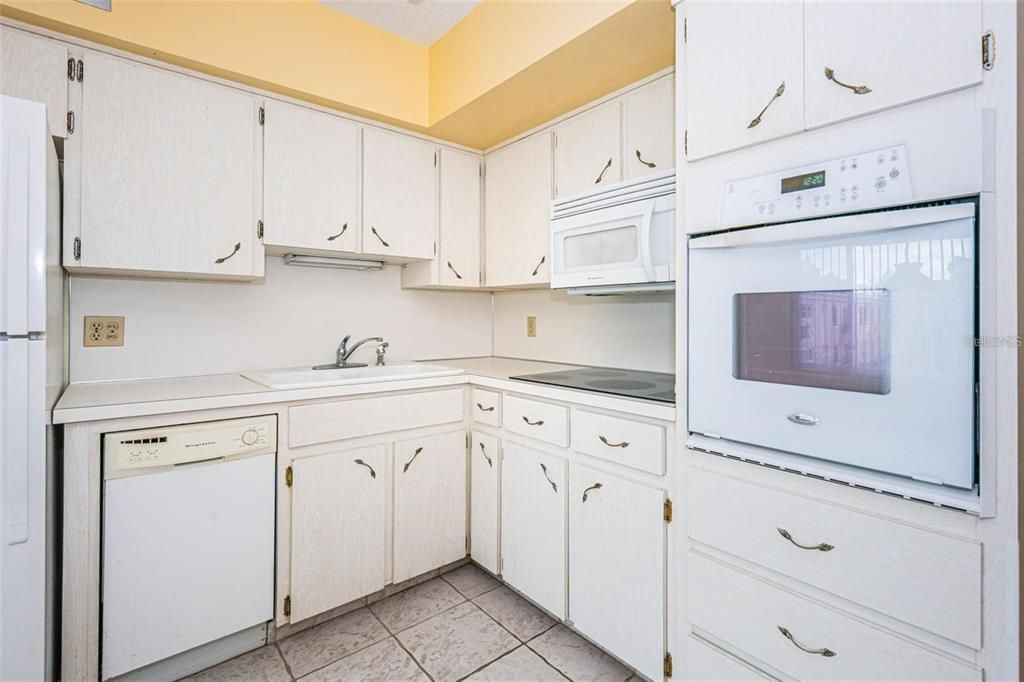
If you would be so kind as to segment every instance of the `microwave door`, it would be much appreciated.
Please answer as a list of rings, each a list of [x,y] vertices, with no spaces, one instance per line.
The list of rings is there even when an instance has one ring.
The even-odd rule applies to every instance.
[[[645,256],[645,242],[649,244],[650,223],[650,202],[643,202],[592,211],[554,220],[552,226],[552,288],[563,288],[584,286],[625,284],[652,281],[648,278],[653,272],[648,249]]]

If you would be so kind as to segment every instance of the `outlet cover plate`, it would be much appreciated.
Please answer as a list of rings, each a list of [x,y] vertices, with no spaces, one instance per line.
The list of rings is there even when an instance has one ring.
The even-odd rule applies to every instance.
[[[124,345],[124,324],[125,318],[121,316],[84,316],[84,347],[108,347]]]
[[[536,337],[537,333],[536,326],[536,316],[527,316],[527,337]]]

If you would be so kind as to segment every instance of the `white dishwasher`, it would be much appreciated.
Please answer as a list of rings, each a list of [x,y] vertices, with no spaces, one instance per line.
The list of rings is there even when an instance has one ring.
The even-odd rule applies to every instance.
[[[273,618],[275,522],[276,416],[257,417],[103,434],[102,640],[101,676],[104,681],[264,624]]]

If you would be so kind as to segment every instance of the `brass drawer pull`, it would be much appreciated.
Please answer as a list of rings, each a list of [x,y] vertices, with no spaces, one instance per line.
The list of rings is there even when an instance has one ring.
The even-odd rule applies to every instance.
[[[340,231],[336,234],[327,237],[327,241],[333,241],[342,236],[346,232],[348,228],[348,224],[344,223]]]
[[[582,502],[586,502],[588,499],[588,495],[590,491],[600,489],[604,486],[599,482],[585,489],[582,495]]]
[[[634,151],[639,162],[649,168],[656,168],[656,163],[650,162],[644,160],[641,155],[641,151],[638,149]]]
[[[354,459],[354,463],[361,465],[367,468],[370,472],[371,478],[376,478],[376,473],[374,469],[362,459]]]
[[[217,264],[221,264],[229,259],[239,252],[241,246],[240,242],[235,244],[233,249],[231,253],[226,256],[218,258],[214,261],[216,265]]]
[[[748,124],[748,128],[753,128],[760,124],[762,117],[771,105],[785,93],[785,82],[783,81],[777,88],[774,94],[770,100],[751,122]]]
[[[598,176],[594,182],[594,184],[598,184],[602,181],[604,173],[612,166],[612,158],[609,158],[607,162]]]
[[[789,531],[781,527],[777,527],[777,530],[781,536],[789,541],[794,545],[799,548],[807,550],[815,550],[823,552],[827,552],[834,549],[833,545],[825,543],[820,543],[816,545],[805,545],[795,541]]]
[[[526,416],[522,416],[523,421],[528,425],[533,426],[540,426],[544,424],[544,420],[538,420],[532,423]]]
[[[850,85],[839,80],[835,76],[832,68],[825,66],[824,71],[826,79],[834,82],[838,85],[849,90],[858,95],[863,95],[872,92],[871,88],[865,85]]]
[[[481,403],[477,402],[476,405],[480,411],[485,412],[493,412],[496,408],[493,406],[484,407]]]
[[[837,654],[833,651],[827,648],[811,649],[797,640],[788,629],[782,626],[777,626],[780,633],[794,644],[799,649],[809,654],[820,655],[824,657],[835,657]]]
[[[549,476],[546,465],[544,463],[540,463],[540,466],[546,479],[551,486],[553,491],[557,493],[557,486],[553,480]]]
[[[404,465],[403,469],[403,473],[407,472],[409,468],[418,455],[422,452],[423,448],[419,447],[415,449],[413,457]]]
[[[390,244],[383,239],[377,231],[375,227],[371,225],[371,232],[381,243],[385,247],[390,247]]]
[[[463,279],[463,278],[459,272],[454,268],[450,261],[447,262],[447,267],[455,274],[456,278],[460,280]]]
[[[487,455],[485,445],[483,442],[478,442],[482,454],[489,466],[493,468],[493,463],[490,457]]]
[[[617,448],[627,448],[631,443],[624,441],[617,443],[611,443],[604,435],[599,435],[598,437],[601,442],[607,446]]]
[[[542,256],[542,257],[532,272],[530,276],[535,276],[539,273],[540,267],[546,262],[546,256]]]

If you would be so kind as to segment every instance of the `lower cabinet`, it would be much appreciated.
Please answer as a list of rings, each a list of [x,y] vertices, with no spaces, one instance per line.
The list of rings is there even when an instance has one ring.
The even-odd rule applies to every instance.
[[[502,491],[502,526],[501,539],[502,575],[506,582],[558,618],[564,619],[566,615],[566,495],[567,463],[565,459],[514,443],[505,442],[501,471]]]
[[[575,628],[650,679],[661,679],[665,646],[666,525],[664,518],[665,490],[633,482],[601,470],[573,463],[570,472],[569,499],[569,617]]]
[[[499,490],[500,482],[499,441],[496,437],[481,433],[474,433],[471,441],[470,464],[470,551],[472,559],[492,573],[496,574],[500,573],[498,561],[499,539]]]
[[[291,622],[297,622],[381,589],[390,581],[387,559],[387,446],[382,444],[297,459],[292,464],[293,478],[291,534]]]
[[[396,442],[394,446],[394,569],[393,582],[398,583],[466,556],[467,500],[466,456],[466,431],[459,431]]]

